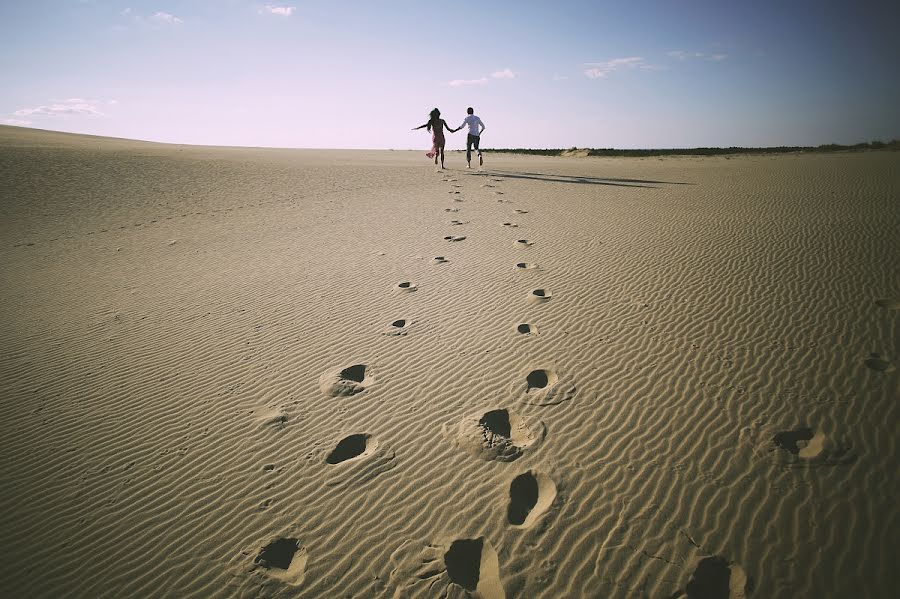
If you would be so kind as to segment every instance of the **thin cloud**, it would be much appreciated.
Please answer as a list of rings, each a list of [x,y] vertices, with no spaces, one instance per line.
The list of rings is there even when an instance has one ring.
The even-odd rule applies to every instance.
[[[155,13],[151,16],[151,20],[158,22],[170,24],[181,24],[185,22],[182,19],[169,13],[160,11]]]
[[[513,71],[508,68],[501,71],[492,72],[491,76],[492,78],[499,79],[512,79],[516,77],[516,75]]]
[[[552,80],[556,81],[567,80],[570,78],[567,76],[563,76],[556,74],[555,73],[552,78]]]
[[[668,56],[677,60],[682,61],[690,59],[699,59],[716,62],[724,60],[728,57],[728,54],[722,53],[707,54],[702,52],[692,52],[680,50],[675,50],[667,53]]]
[[[271,14],[288,17],[292,15],[296,9],[294,6],[287,6],[265,5],[264,11]]]
[[[8,118],[1,121],[7,125],[18,126],[26,126],[32,124],[32,121],[13,118]]]
[[[446,84],[452,87],[460,87],[471,86],[486,85],[489,81],[487,77],[482,77],[478,79],[472,79],[468,80],[462,79],[458,79],[450,81]]]
[[[627,57],[623,58],[618,58],[603,62],[585,63],[586,68],[583,73],[590,79],[606,78],[608,74],[618,70],[638,68],[643,68],[648,66],[642,57]]]
[[[15,116],[105,116],[97,107],[98,102],[76,98],[71,98],[66,100],[54,101],[50,104],[35,107],[23,108],[14,112]]]

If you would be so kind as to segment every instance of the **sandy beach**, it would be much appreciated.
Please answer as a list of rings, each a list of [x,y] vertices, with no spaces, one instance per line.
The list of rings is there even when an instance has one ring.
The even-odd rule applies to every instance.
[[[485,167],[466,171],[462,155],[451,152],[441,173],[418,151],[289,150],[165,145],[0,126],[0,361],[2,554],[0,584],[7,597],[623,597],[673,598],[892,597],[897,587],[900,360],[900,155],[894,152],[645,158],[532,157],[486,153]]]

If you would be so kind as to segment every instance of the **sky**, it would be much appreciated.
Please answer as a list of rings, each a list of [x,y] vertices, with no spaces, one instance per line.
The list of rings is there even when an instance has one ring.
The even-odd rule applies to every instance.
[[[428,132],[410,130],[426,122],[428,112],[436,106],[452,128],[459,126],[469,105],[485,123],[483,148],[660,148],[844,144],[900,138],[900,1],[722,0],[553,0],[423,2],[419,0],[292,0],[271,3],[238,0],[3,0],[0,4],[0,124],[186,144],[326,148],[429,148]],[[447,135],[450,150],[465,146],[465,131]]]

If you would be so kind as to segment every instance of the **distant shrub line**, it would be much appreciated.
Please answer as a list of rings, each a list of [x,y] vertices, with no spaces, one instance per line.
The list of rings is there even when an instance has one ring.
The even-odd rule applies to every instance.
[[[851,145],[829,144],[817,146],[785,146],[754,148],[750,147],[729,147],[725,148],[709,147],[670,149],[636,149],[588,148],[550,149],[514,148],[508,149],[493,148],[489,151],[495,152],[551,156],[574,155],[581,156],[642,157],[684,155],[698,155],[702,156],[744,154],[774,154],[808,152],[833,152],[846,151],[885,150],[900,150],[900,140],[893,140],[889,142],[873,141]]]

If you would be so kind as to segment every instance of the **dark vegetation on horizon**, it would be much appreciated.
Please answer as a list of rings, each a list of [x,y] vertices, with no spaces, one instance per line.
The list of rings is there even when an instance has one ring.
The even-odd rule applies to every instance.
[[[725,148],[709,147],[674,149],[618,149],[608,148],[604,149],[584,148],[554,149],[537,149],[519,148],[509,149],[491,148],[493,152],[552,156],[573,155],[586,156],[635,157],[682,155],[699,155],[703,156],[741,154],[773,154],[807,152],[828,152],[878,150],[900,150],[900,140],[895,139],[889,142],[873,141],[851,145],[829,144],[817,146],[786,146],[755,148],[737,147],[729,147]]]

